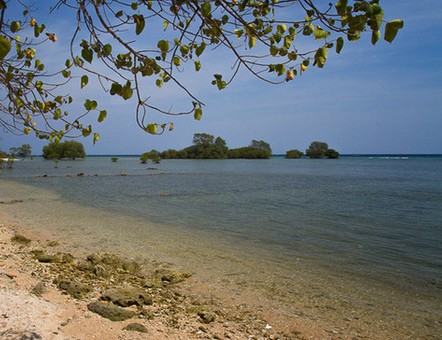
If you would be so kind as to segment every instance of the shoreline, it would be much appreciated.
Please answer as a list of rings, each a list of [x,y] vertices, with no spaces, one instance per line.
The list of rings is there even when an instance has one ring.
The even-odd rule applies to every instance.
[[[52,316],[56,323],[44,338],[75,339],[102,337],[112,339],[116,333],[120,339],[142,338],[157,339],[225,339],[372,339],[436,339],[441,326],[437,303],[426,304],[419,294],[399,292],[376,283],[369,284],[349,273],[342,277],[331,272],[324,277],[317,267],[300,264],[249,262],[253,257],[243,258],[244,254],[213,251],[212,244],[205,244],[204,250],[200,248],[200,240],[193,232],[185,237],[192,241],[177,252],[171,249],[183,243],[184,233],[173,235],[160,229],[161,237],[146,230],[148,243],[139,244],[136,232],[125,239],[119,228],[133,226],[137,221],[127,216],[121,216],[60,201],[56,195],[30,191],[28,187],[14,184],[14,190],[5,191],[0,206],[1,243],[0,248],[0,272],[11,273],[17,277],[0,276],[1,300],[18,294],[22,299],[17,311],[35,302],[39,313],[29,312],[33,319],[44,319],[42,312]],[[142,308],[155,314],[153,319],[137,314],[129,321],[146,323],[149,334],[134,333],[123,330],[128,321],[115,323],[89,311],[88,305],[99,298],[108,287],[98,285],[88,298],[75,299],[67,295],[65,289],[60,289],[50,268],[58,264],[40,263],[31,251],[42,250],[51,254],[71,251],[77,262],[91,254],[87,249],[97,250],[101,242],[106,244],[102,251],[116,250],[120,256],[131,256],[147,264],[152,272],[161,267],[175,270],[194,271],[192,276],[181,282],[169,286],[171,295],[176,297],[175,302],[162,297],[153,299],[165,303]],[[36,300],[30,292],[41,281],[45,282],[49,293]],[[206,306],[209,312],[215,313],[215,322],[202,323],[199,306]],[[32,240],[30,246],[14,244],[10,241],[16,232]],[[92,225],[96,219],[107,229],[104,234],[93,230]],[[26,313],[16,320],[20,326],[24,320],[32,324]],[[227,261],[231,266],[221,274],[222,266]],[[12,318],[0,321],[6,328]],[[59,315],[67,315],[66,307],[70,314],[61,321]],[[13,292],[3,289],[7,282]],[[59,242],[59,246],[50,246],[51,241]],[[78,220],[79,212],[83,218],[87,215],[88,219]],[[110,241],[106,235],[109,231],[113,236]],[[130,307],[130,311],[137,313],[138,308]],[[41,300],[50,304],[40,306]],[[289,271],[279,270],[284,265]],[[107,329],[113,330],[108,338]],[[148,290],[154,298],[155,292]],[[21,281],[29,282],[20,286]],[[411,304],[417,305],[409,310]],[[269,268],[264,266],[274,264]]]
[[[117,308],[131,311],[134,315],[125,321],[112,321],[89,310],[89,306],[100,299],[103,292],[115,288],[135,287],[130,282],[137,274],[131,273],[118,283],[115,274],[105,278],[101,276],[86,295],[72,296],[66,287],[61,288],[56,282],[62,272],[61,268],[62,262],[38,259],[35,254],[59,254],[57,240],[42,240],[37,237],[29,238],[25,234],[26,228],[10,221],[0,213],[0,337],[18,339],[24,336],[46,339],[84,339],[89,338],[124,339],[160,339],[164,338],[171,339],[291,339],[328,338],[327,333],[316,329],[313,335],[307,335],[314,329],[308,326],[303,332],[289,327],[284,331],[280,331],[245,306],[238,308],[224,305],[214,298],[210,299],[204,296],[191,296],[181,285],[181,278],[174,282],[174,277],[181,275],[166,266],[158,268],[154,272],[163,271],[173,276],[158,283],[143,285],[142,290],[154,300],[146,305],[135,305]],[[75,259],[70,263],[65,263],[70,269],[79,267],[83,259]],[[94,280],[79,277],[77,272],[75,283],[80,285]],[[123,329],[131,324],[141,325],[134,332]],[[104,305],[113,305],[113,302],[103,302]]]

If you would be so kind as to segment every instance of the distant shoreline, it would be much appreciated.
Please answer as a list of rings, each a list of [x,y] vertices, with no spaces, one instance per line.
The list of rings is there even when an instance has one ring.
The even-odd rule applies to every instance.
[[[385,158],[389,157],[390,158],[398,157],[421,158],[438,158],[442,157],[442,154],[341,154],[339,158],[371,158],[369,157],[378,158]],[[140,154],[90,154],[85,157],[98,158],[107,158],[114,157],[129,158],[140,157]],[[274,154],[270,157],[275,158],[284,158],[286,154]],[[42,155],[34,155],[31,157],[42,157]],[[173,159],[185,159],[190,160],[187,158],[170,158]],[[201,160],[199,159],[189,159],[192,160]],[[303,159],[308,159],[308,157],[304,157]],[[220,159],[223,160],[229,160],[227,159]]]

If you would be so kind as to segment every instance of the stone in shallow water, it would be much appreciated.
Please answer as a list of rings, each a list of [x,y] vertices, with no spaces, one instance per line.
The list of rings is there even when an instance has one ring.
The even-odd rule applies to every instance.
[[[99,301],[96,301],[89,304],[88,307],[89,310],[99,315],[112,321],[123,321],[131,318],[136,314],[132,311],[128,311],[111,303],[107,304]]]
[[[140,306],[145,305],[150,305],[153,303],[152,299],[146,292],[141,289],[136,288],[132,287],[126,288],[112,288],[104,292],[100,299],[106,301],[110,301],[115,304],[122,307],[126,307],[134,305]]]
[[[161,281],[166,282],[172,284],[178,283],[183,281],[187,278],[191,277],[192,275],[191,273],[179,272],[167,269],[160,269],[156,271],[156,275]]]
[[[61,280],[58,284],[59,288],[66,291],[66,293],[67,293],[73,297],[78,299],[91,292],[92,288],[89,286],[79,283],[74,282],[67,280]]]
[[[198,316],[201,318],[202,322],[208,324],[215,321],[216,317],[216,315],[214,312],[210,311],[202,311],[198,313]]]
[[[16,243],[24,245],[29,245],[31,242],[31,240],[20,234],[17,234],[11,238],[11,241],[14,243]]]
[[[44,282],[39,282],[31,291],[31,293],[37,296],[41,297],[47,290],[46,286],[45,286]]]
[[[122,329],[129,331],[134,331],[143,333],[147,333],[148,331],[146,327],[140,324],[136,323],[133,323],[129,324],[125,327]]]

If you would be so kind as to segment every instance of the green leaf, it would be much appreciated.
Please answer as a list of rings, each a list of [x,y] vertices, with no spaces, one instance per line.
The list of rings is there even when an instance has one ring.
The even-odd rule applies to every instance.
[[[370,21],[370,28],[374,31],[375,31],[379,30],[382,24],[383,19],[384,15],[384,12],[381,7],[377,4],[372,4],[369,8],[371,12]]]
[[[399,29],[403,28],[403,21],[399,19],[396,19],[386,24],[384,38],[387,41],[391,43],[394,39],[396,36]]]
[[[88,99],[87,98],[84,104],[85,109],[89,111],[94,110],[97,108],[98,104],[95,100],[92,100],[92,101]]]
[[[87,75],[83,75],[81,78],[81,88],[83,88],[88,84],[88,80],[89,80]]]
[[[292,39],[291,37],[287,35],[287,36],[284,37],[284,47],[287,49],[289,49],[292,43]]]
[[[340,53],[343,47],[344,43],[344,39],[342,37],[338,37],[337,39],[336,48],[336,53]]]
[[[154,123],[152,124],[147,124],[146,128],[145,129],[148,133],[153,134],[157,134],[158,130],[158,124]]]
[[[279,24],[277,27],[277,31],[281,33],[281,34],[285,33],[285,32],[287,28],[285,24]]]
[[[180,47],[180,51],[182,56],[185,57],[188,53],[189,51],[189,47],[187,45],[183,45],[181,46]]]
[[[206,47],[206,43],[202,42],[196,49],[195,52],[196,56],[198,56],[199,57],[204,51]]]
[[[372,34],[371,41],[374,46],[380,38],[381,37],[381,33],[378,29],[378,31],[373,31]]]
[[[327,38],[330,34],[330,32],[324,30],[318,26],[314,31],[313,33],[316,40],[321,40]]]
[[[202,115],[202,109],[203,108],[199,107],[195,109],[194,114],[194,119],[199,121],[200,119],[201,121]]]
[[[112,51],[112,46],[110,44],[106,44],[105,46],[104,44],[102,51],[102,55],[106,57],[110,55]]]
[[[98,119],[97,119],[100,123],[104,121],[107,115],[107,111],[105,110],[101,110],[99,114]]]
[[[10,51],[11,49],[11,42],[5,37],[1,35],[0,36],[0,60],[3,60]]]
[[[204,17],[209,17],[211,14],[211,5],[209,1],[208,1],[204,3],[203,4],[201,7],[201,12]]]
[[[347,2],[349,1],[345,0],[340,0],[335,4],[336,10],[337,8],[337,13],[342,16],[346,13]]]
[[[304,26],[303,31],[303,35],[310,36],[314,31],[314,27],[310,22],[309,24]]]
[[[65,66],[68,68],[72,67],[73,63],[70,59],[67,59],[65,63]]]
[[[84,59],[90,63],[92,62],[93,58],[93,52],[92,50],[87,48],[83,48],[81,54]]]
[[[116,82],[111,85],[110,93],[111,95],[120,94],[120,93],[122,90],[122,85],[118,83],[117,84]]]
[[[288,59],[292,61],[295,61],[297,58],[298,57],[296,52],[292,51],[293,52],[288,53]]]
[[[285,74],[286,70],[285,66],[282,64],[278,64],[276,65],[275,66],[275,71],[277,72],[278,76],[280,76],[284,74]]]
[[[195,70],[198,71],[201,69],[201,63],[200,61],[196,61],[194,62],[195,68]]]
[[[315,54],[314,59],[314,65],[316,65],[320,68],[323,68],[327,59],[328,53],[328,49],[325,47],[320,47]]]
[[[168,27],[169,23],[168,21],[164,21],[163,24],[164,31],[166,31],[167,27]]]
[[[53,119],[56,120],[57,120],[62,117],[62,112],[60,108],[56,108],[58,109],[54,110]]]
[[[143,15],[133,15],[134,20],[136,25],[136,35],[137,35],[141,34],[145,27],[145,20]]]
[[[98,133],[94,133],[93,142],[94,145],[100,138],[100,135]]]
[[[174,65],[176,66],[180,66],[181,62],[181,60],[178,56],[174,56],[172,60]]]
[[[36,24],[34,27],[34,35],[37,39],[38,38],[40,34],[44,31],[45,27],[45,25],[44,24],[38,25]]]
[[[169,42],[165,40],[160,40],[159,42],[158,40],[157,46],[160,50],[160,51],[164,53],[168,52],[169,48]]]
[[[89,124],[88,128],[83,128],[82,130],[82,134],[84,137],[88,137],[91,134],[92,130],[92,126],[90,125]]]
[[[10,29],[12,33],[15,33],[19,31],[21,27],[20,22],[16,21],[12,21],[10,25]]]
[[[270,48],[270,53],[272,56],[276,56],[279,52],[279,48],[273,45],[271,45]]]
[[[252,36],[251,36],[248,41],[248,44],[249,48],[253,48],[256,44],[256,37]]]
[[[241,29],[235,29],[233,33],[234,33],[234,34],[238,39],[241,38],[241,37],[244,33],[245,32]]]
[[[129,81],[122,89],[122,94],[121,94],[124,100],[127,100],[131,98],[133,94],[133,91],[131,87]]]

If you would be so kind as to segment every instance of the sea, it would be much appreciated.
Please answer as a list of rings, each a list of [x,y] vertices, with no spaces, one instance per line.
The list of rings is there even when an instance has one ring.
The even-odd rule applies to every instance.
[[[111,162],[111,156],[96,156],[74,161],[48,161],[38,157],[16,162],[12,169],[0,169],[0,210],[20,221],[62,240],[70,250],[87,252],[112,251],[148,261],[163,262],[194,273],[194,280],[202,285],[212,284],[213,291],[234,293],[239,298],[247,292],[282,306],[278,313],[287,317],[300,317],[340,325],[343,335],[351,328],[356,338],[369,328],[381,337],[397,334],[404,338],[442,338],[442,155],[364,155],[360,156],[344,156],[336,160],[291,159],[275,156],[268,160],[163,160],[158,164],[141,164],[136,156],[119,156],[117,162]]]

